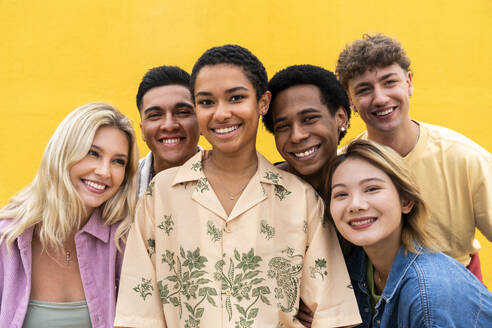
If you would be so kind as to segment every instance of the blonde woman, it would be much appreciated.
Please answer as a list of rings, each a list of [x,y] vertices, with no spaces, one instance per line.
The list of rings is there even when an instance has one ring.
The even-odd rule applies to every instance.
[[[114,108],[103,103],[91,103],[76,109],[67,116],[56,130],[45,150],[40,167],[32,183],[13,197],[0,212],[0,327],[111,327],[113,323],[117,288],[122,259],[122,242],[131,224],[135,203],[138,151],[135,141],[135,135],[129,120]]]
[[[332,218],[342,236],[355,246],[348,258],[347,264],[363,321],[362,327],[490,327],[492,320],[492,295],[479,280],[460,263],[440,252],[433,252],[431,237],[426,232],[427,212],[426,207],[417,189],[415,180],[399,155],[391,149],[369,141],[357,140],[350,144],[342,155],[338,156],[332,166],[327,186],[328,204]]]

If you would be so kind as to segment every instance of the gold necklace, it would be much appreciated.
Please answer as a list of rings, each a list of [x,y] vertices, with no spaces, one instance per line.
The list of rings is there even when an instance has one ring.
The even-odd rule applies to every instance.
[[[234,200],[236,196],[237,196],[242,193],[243,190],[245,189],[249,182],[249,179],[244,185],[237,193],[233,194],[229,192],[225,186],[225,185],[222,186],[224,190],[229,196],[230,200]]]
[[[46,254],[54,261],[59,265],[63,267],[70,266],[72,259],[72,251],[64,249],[65,255],[65,259],[64,263],[59,262],[54,256],[50,254],[50,253],[46,248]]]

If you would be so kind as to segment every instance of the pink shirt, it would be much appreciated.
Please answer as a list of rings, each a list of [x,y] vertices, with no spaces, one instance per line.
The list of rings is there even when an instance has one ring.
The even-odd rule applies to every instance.
[[[114,235],[118,224],[107,226],[100,218],[99,210],[95,210],[86,225],[76,234],[75,239],[81,277],[84,291],[90,314],[91,321],[93,328],[113,327],[116,299],[122,260],[122,254],[118,252],[114,240]],[[31,243],[33,232],[33,226],[22,233],[12,245],[9,253],[5,244],[0,245],[0,327],[21,328],[24,320],[31,292],[31,277],[32,255]],[[9,224],[12,220],[0,220],[0,231]]]

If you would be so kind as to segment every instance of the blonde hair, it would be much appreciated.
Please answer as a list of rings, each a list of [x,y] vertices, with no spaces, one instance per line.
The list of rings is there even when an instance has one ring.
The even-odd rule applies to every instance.
[[[82,218],[86,216],[84,204],[71,181],[69,172],[72,166],[85,157],[90,149],[95,135],[99,128],[108,126],[116,128],[124,132],[128,139],[129,148],[128,159],[122,184],[113,196],[100,207],[101,217],[107,226],[121,221],[115,235],[115,242],[118,248],[120,239],[124,240],[133,220],[137,190],[136,174],[138,167],[138,149],[136,143],[134,131],[129,120],[115,108],[103,103],[89,103],[78,108],[71,112],[60,124],[49,141],[43,155],[40,167],[32,183],[17,194],[0,211],[0,219],[12,218],[14,220],[1,232],[0,243],[5,242],[9,248],[19,235],[32,226],[39,225],[39,236],[43,247],[50,246],[60,248],[73,232],[81,228]]]
[[[400,155],[390,148],[367,140],[355,140],[349,144],[343,152],[333,162],[329,170],[329,177],[325,186],[326,193],[327,197],[326,201],[328,209],[331,201],[331,189],[333,173],[341,163],[350,158],[356,158],[364,160],[378,168],[388,175],[395,186],[402,201],[409,201],[413,202],[413,206],[411,210],[408,214],[402,214],[403,227],[402,228],[401,241],[406,251],[416,252],[415,244],[415,240],[422,246],[429,250],[436,249],[431,237],[425,229],[425,225],[429,215],[427,207],[419,191],[415,178],[406,165]],[[333,220],[330,213],[328,213],[329,217]]]

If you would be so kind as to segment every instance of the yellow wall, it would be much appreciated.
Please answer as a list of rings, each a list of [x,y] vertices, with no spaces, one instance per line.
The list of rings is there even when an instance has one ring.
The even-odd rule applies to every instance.
[[[205,1],[130,0],[126,1],[39,1],[0,1],[0,92],[0,205],[4,205],[12,195],[32,180],[47,142],[57,125],[67,113],[78,106],[91,101],[105,101],[113,104],[132,119],[137,129],[139,119],[134,100],[139,80],[148,68],[164,64],[174,64],[190,70],[198,56],[211,46],[229,43],[238,43],[252,50],[264,63],[270,76],[287,65],[309,63],[334,69],[337,56],[345,44],[360,37],[365,32],[382,32],[398,38],[403,44],[412,60],[415,93],[411,101],[412,118],[449,127],[466,135],[491,151],[492,94],[490,88],[492,41],[489,19],[492,15],[492,2],[488,0],[460,1],[369,1],[331,0],[308,1],[280,0],[276,1],[254,0],[235,2],[227,0]],[[492,285],[492,244],[479,236],[484,248],[480,254],[487,285]],[[273,137],[261,129],[258,148],[272,161],[281,159],[274,148]],[[353,137],[364,129],[361,120],[356,117],[347,137]],[[146,154],[147,148],[140,142],[141,153]]]

